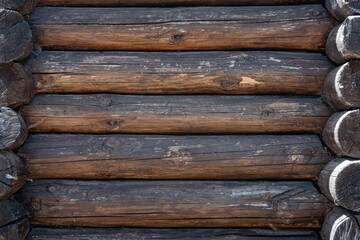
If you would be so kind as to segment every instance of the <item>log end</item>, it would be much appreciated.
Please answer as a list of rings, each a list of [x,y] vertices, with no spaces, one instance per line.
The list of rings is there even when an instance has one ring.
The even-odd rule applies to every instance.
[[[30,13],[35,6],[36,4],[36,0],[0,0],[0,8],[8,9],[9,10],[13,10],[18,12],[22,14],[22,15],[26,15]]]
[[[15,201],[11,200],[3,200],[1,201],[0,202],[0,229],[4,226],[9,225],[12,223],[16,222],[22,218],[24,218],[28,216],[28,212],[26,211],[22,205]]]
[[[349,16],[352,15],[360,14],[360,1],[356,0],[346,0],[348,1],[342,0],[326,0],[326,6],[327,10],[331,13],[331,15],[341,22]]]

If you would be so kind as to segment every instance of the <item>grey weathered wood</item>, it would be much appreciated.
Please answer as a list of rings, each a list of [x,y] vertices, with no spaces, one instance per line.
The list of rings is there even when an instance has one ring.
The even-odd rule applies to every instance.
[[[332,30],[327,40],[326,47],[326,51],[327,55],[330,59],[336,63],[341,64],[352,59],[356,59],[360,58],[360,35],[359,31],[360,27],[360,16],[348,16],[344,22]]]
[[[359,15],[360,13],[360,1],[358,0],[326,0],[326,6],[328,10],[338,21],[342,22],[347,16],[354,15]]]
[[[24,240],[26,237],[30,229],[30,224],[28,219],[26,218],[25,218],[18,220],[18,221],[4,227],[0,228],[0,239],[9,240]]]
[[[324,97],[327,103],[337,110],[344,110],[349,109],[360,108],[360,61],[353,60],[340,66],[329,73],[325,81],[324,88]]]
[[[360,110],[354,110],[348,111],[338,112],[332,115],[327,122],[322,133],[323,139],[327,146],[333,151],[337,154],[351,157],[356,158],[360,158],[360,123],[359,125],[360,117]]]
[[[12,200],[2,200],[0,203],[0,240],[24,240],[30,228],[29,220],[27,218],[28,214],[25,210],[22,205]]]
[[[0,63],[8,63],[16,60],[20,60],[28,56],[32,48],[32,35],[30,27],[21,14],[15,11],[10,10],[0,9]]]
[[[31,76],[24,68],[21,64],[17,63],[11,63],[7,64],[0,64],[0,106],[8,106],[14,108],[27,103],[31,100],[35,93],[35,88],[34,83]]]
[[[24,15],[26,15],[30,13],[34,7],[36,3],[36,0],[0,0],[0,8],[8,9],[17,11]]]
[[[356,240],[360,238],[360,226],[359,228],[360,215],[356,213],[348,211],[340,207],[336,207],[327,214],[324,221],[321,232],[321,236],[323,240]]]
[[[21,116],[14,111],[10,108],[6,107],[0,107],[0,150],[9,149],[15,149],[19,147],[26,140],[27,136],[27,128],[25,123]]]

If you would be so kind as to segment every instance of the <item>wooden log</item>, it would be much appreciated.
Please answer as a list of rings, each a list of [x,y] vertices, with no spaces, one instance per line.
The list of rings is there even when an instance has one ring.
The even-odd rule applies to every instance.
[[[15,11],[10,10],[0,9],[0,63],[8,63],[16,60],[20,60],[28,56],[32,48],[32,35],[30,27],[21,14]]]
[[[0,239],[9,240],[23,240],[26,236],[29,231],[30,227],[29,220],[27,219],[28,213],[24,210],[23,206],[16,202],[11,200],[4,200],[0,202]]]
[[[105,94],[77,95],[45,95],[35,96],[31,103],[22,108],[21,113],[28,125],[29,131],[34,132],[112,133],[153,133],[157,134],[166,133],[250,133],[321,132],[324,125],[330,114],[330,109],[319,98],[305,97],[258,96],[207,96],[201,95],[179,96],[149,96]]]
[[[0,96],[1,94],[0,101],[0,106],[8,106],[14,108],[24,104],[29,103],[31,99],[35,93],[35,86],[30,74],[26,71],[22,65],[18,63],[10,63],[8,64],[0,64]]]
[[[10,108],[6,107],[0,107],[0,148],[1,150],[8,149],[15,149],[22,145],[25,140],[26,140],[27,136],[27,128],[25,123],[21,116],[16,113],[15,111]]]
[[[25,182],[26,178],[25,173],[25,166],[21,159],[15,154],[11,152],[6,151],[2,151],[0,154],[0,198],[5,198],[10,196],[16,192],[22,187]]]
[[[45,51],[36,56],[32,56],[26,64],[30,69],[37,84],[37,93],[81,93],[104,92],[134,94],[202,94],[206,93],[221,94],[319,94],[322,90],[326,76],[334,66],[329,61],[324,55],[308,53],[264,52],[192,52],[176,53],[154,52],[87,52]]]
[[[140,239],[144,240],[165,239],[179,239],[190,240],[201,239],[224,240],[230,239],[243,240],[270,240],[277,239],[300,240],[320,240],[315,231],[311,230],[294,229],[290,230],[279,230],[257,229],[197,229],[193,228],[185,229],[164,229],[134,228],[80,228],[73,229],[35,228],[31,230],[27,240],[84,240],[82,239],[91,240],[136,240]]]
[[[324,149],[318,137],[314,135],[296,136],[263,135],[221,136],[172,136],[154,135],[150,136],[132,135],[100,135],[43,134],[30,136],[19,152],[20,156],[26,161],[27,173],[31,179],[46,178],[95,179],[115,179],[119,178],[146,179],[302,179],[317,178],[322,168],[331,158]]]
[[[107,50],[192,50],[261,49],[302,49],[319,51],[324,50],[326,37],[334,26],[334,20],[322,6],[316,5],[288,6],[241,7],[205,7],[183,8],[80,8],[40,7],[35,9],[30,20],[37,44],[46,49]]]
[[[360,16],[348,16],[342,24],[333,29],[329,35],[326,46],[326,51],[327,55],[330,59],[336,63],[341,64],[352,59],[360,59],[360,44],[359,46],[360,36],[358,30],[360,27]]]
[[[329,148],[337,154],[351,157],[356,158],[360,158],[360,127],[359,123],[360,115],[360,110],[354,110],[348,111],[338,112],[332,115],[329,119],[325,126],[322,134],[324,141]]]
[[[326,0],[326,6],[328,10],[338,21],[342,22],[347,17],[351,15],[359,15],[360,13],[360,2],[357,0]]]
[[[360,226],[359,228],[360,215],[357,214],[338,207],[336,207],[327,214],[325,218],[321,232],[322,240],[355,239],[360,239]]]
[[[329,203],[315,188],[311,182],[280,182],[198,181],[84,181],[58,180],[38,180],[26,185],[20,192],[19,198],[28,208],[31,213],[31,223],[35,225],[58,226],[117,227],[121,226],[130,227],[239,227],[319,228]]]
[[[30,229],[30,224],[28,219],[26,218],[24,218],[10,225],[5,226],[1,228],[0,229],[0,239],[13,240],[24,240],[26,237]]]
[[[36,0],[0,0],[0,8],[8,9],[17,11],[21,13],[22,15],[26,15],[30,13],[34,7],[36,3]]]
[[[325,81],[324,88],[324,97],[327,103],[337,110],[344,110],[349,109],[360,108],[360,61],[353,60],[342,65],[330,72]]]

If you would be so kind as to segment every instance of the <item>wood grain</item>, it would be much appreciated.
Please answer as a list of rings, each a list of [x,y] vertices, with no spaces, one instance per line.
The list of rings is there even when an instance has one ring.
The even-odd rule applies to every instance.
[[[36,8],[31,16],[30,21],[37,44],[46,49],[102,50],[208,50],[263,49],[296,49],[320,51],[324,50],[326,37],[334,26],[334,20],[321,5],[313,5],[251,7],[205,7],[183,8],[82,8],[42,7]]]
[[[24,240],[30,228],[29,220],[27,218],[28,214],[25,210],[22,205],[12,200],[4,200],[0,202],[0,239],[5,240]]]
[[[360,13],[360,2],[357,0],[346,0],[348,1],[340,0],[326,0],[326,6],[328,10],[337,20],[341,22],[345,20],[347,16],[354,15],[359,15]]]
[[[0,8],[8,9],[17,11],[21,13],[22,15],[26,15],[30,13],[34,7],[36,3],[36,0],[0,0]]]

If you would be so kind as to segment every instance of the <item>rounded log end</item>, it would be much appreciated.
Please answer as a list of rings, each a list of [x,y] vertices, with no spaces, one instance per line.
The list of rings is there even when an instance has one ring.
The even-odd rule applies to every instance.
[[[327,77],[324,84],[324,96],[325,100],[330,106],[336,110],[344,110],[349,109],[360,108],[360,61],[353,60],[342,65],[330,72]]]
[[[28,216],[28,213],[21,204],[15,201],[11,200],[3,200],[1,201],[0,202],[0,229],[4,226],[15,222],[23,218]]]
[[[339,21],[341,22],[345,20],[346,18],[347,17],[351,15],[360,14],[360,2],[357,0],[326,0],[326,6],[327,10],[331,13],[331,15]]]
[[[26,15],[30,13],[35,6],[36,4],[36,0],[0,0],[0,8],[2,8],[16,11],[22,14],[22,15]]]
[[[332,115],[328,120],[323,130],[322,135],[324,141],[327,146],[335,153],[339,155],[343,155],[355,158],[360,158],[360,110],[354,110],[348,111],[338,112]]]

